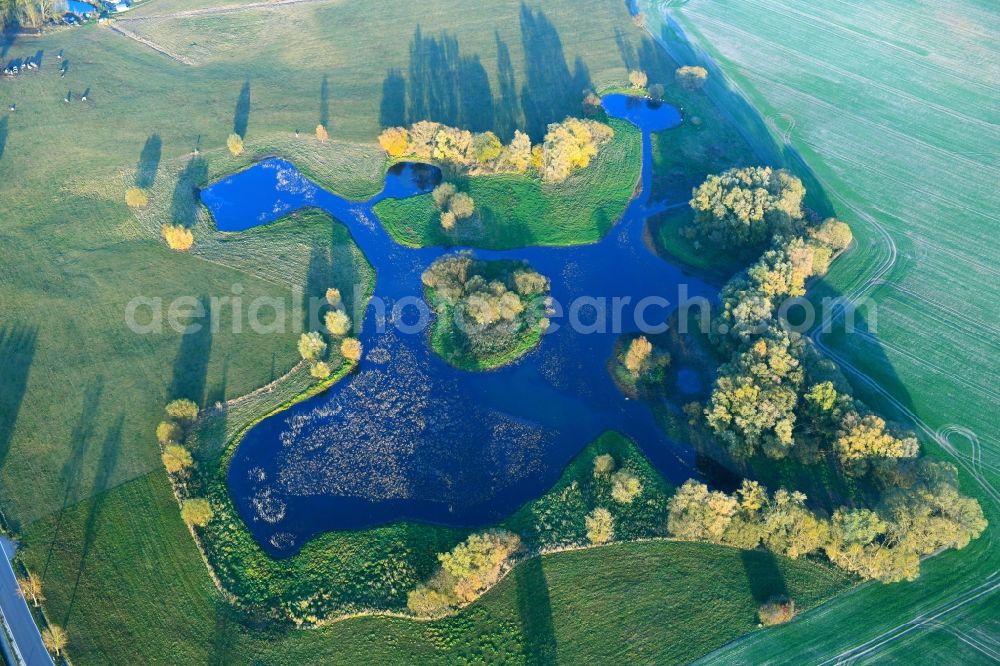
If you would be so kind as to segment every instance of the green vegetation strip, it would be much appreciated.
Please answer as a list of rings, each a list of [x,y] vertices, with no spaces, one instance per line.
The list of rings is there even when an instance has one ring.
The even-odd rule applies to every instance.
[[[440,225],[440,213],[430,194],[404,199],[388,199],[376,204],[375,210],[387,230],[398,243],[415,247],[438,245],[462,245],[492,249],[507,249],[532,245],[573,245],[597,242],[620,217],[635,190],[641,167],[641,134],[632,124],[622,121],[610,120],[616,136],[598,154],[587,168],[575,172],[562,184],[544,184],[536,177],[525,175],[461,176],[453,179],[459,190],[472,196],[476,207],[474,217],[459,222],[453,231],[447,232]]]

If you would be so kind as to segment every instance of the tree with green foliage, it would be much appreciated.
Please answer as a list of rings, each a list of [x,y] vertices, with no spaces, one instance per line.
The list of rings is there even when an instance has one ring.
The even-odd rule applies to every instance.
[[[617,502],[623,504],[630,504],[642,493],[643,487],[639,478],[629,470],[622,469],[611,474],[612,490],[611,489],[612,498]]]
[[[184,521],[190,525],[201,527],[206,526],[212,518],[214,513],[210,504],[207,499],[199,498],[193,498],[182,501],[181,514]]]
[[[769,167],[748,167],[728,170],[721,174],[709,176],[703,184],[694,190],[690,204],[696,215],[691,229],[695,235],[718,248],[726,250],[760,247],[776,234],[789,233],[801,227],[803,217],[802,202],[806,191],[800,180],[786,170],[775,170]]]
[[[611,513],[605,508],[601,507],[597,507],[585,517],[585,524],[588,540],[593,544],[603,544],[609,542],[614,536],[614,522]]]
[[[738,500],[719,491],[710,491],[705,484],[692,480],[687,480],[669,500],[668,525],[669,532],[678,539],[716,543],[722,543],[723,536],[738,508]]]
[[[199,410],[197,404],[190,400],[186,399],[175,399],[166,405],[165,410],[168,415],[180,424],[184,425],[193,423],[198,418]]]
[[[476,366],[495,358],[507,358],[522,346],[527,351],[524,341],[538,336],[544,313],[544,299],[549,287],[548,280],[523,263],[510,261],[488,262],[474,260],[470,253],[457,253],[439,258],[422,274],[427,300],[438,316],[432,338],[435,349],[448,360],[460,366]]]
[[[731,362],[720,367],[708,406],[705,411],[706,422],[734,456],[746,458],[762,450],[769,456],[779,458],[784,457],[792,445],[799,388],[804,380],[804,372],[800,365],[798,347],[803,344],[799,336],[773,325],[764,337],[758,338],[750,348],[736,354]]]
[[[327,345],[319,332],[310,332],[301,334],[298,344],[298,350],[301,357],[304,361],[313,362],[319,360],[326,351]]]
[[[473,143],[472,148],[475,161],[478,165],[488,165],[500,156],[503,147],[501,141],[493,132],[489,131],[473,135]]]
[[[457,221],[471,217],[474,211],[474,201],[467,193],[459,192],[453,183],[446,182],[437,186],[432,193],[432,197],[436,205],[441,212],[441,225],[446,231],[454,228]]]
[[[898,437],[887,431],[885,421],[876,415],[863,416],[853,411],[845,416],[835,445],[836,451],[842,463],[849,463],[857,460],[877,457],[888,458],[915,458],[919,452],[919,445],[915,437]]]
[[[438,559],[446,576],[437,578],[438,586],[443,582],[450,587],[440,591],[458,603],[466,603],[472,601],[499,580],[503,567],[508,561],[521,547],[520,536],[506,530],[489,530],[485,532],[470,535],[467,539],[448,552],[439,554]],[[420,591],[418,595],[426,597],[426,592]]]
[[[779,489],[774,493],[772,501],[768,504],[763,513],[764,537],[764,545],[771,551],[795,559],[817,550],[826,543],[829,529],[827,522],[814,514],[805,506],[806,496],[801,492]]]
[[[679,84],[686,89],[691,90],[699,90],[704,87],[708,77],[708,71],[703,67],[686,65],[675,69],[675,77]]]
[[[167,472],[171,474],[181,473],[193,465],[193,459],[189,450],[179,444],[171,443],[164,447],[161,457],[162,461]]]

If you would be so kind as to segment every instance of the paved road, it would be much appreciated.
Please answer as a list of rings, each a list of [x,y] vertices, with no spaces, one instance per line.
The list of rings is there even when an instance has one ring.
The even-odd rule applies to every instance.
[[[14,640],[13,650],[20,663],[26,666],[53,666],[53,662],[42,642],[40,633],[26,601],[19,594],[17,580],[11,561],[16,550],[16,545],[5,537],[0,536],[0,543],[4,556],[0,565],[0,614]]]

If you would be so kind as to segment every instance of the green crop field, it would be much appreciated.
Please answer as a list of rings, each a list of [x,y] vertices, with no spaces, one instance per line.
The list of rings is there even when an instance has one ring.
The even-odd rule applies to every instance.
[[[1000,50],[996,41],[1000,18],[990,3],[974,1],[865,3],[844,1],[802,4],[793,0],[695,0],[669,9],[667,14],[760,111],[776,141],[786,140],[805,158],[839,215],[853,224],[860,247],[836,263],[826,281],[831,291],[867,297],[877,311],[863,305],[860,311],[874,331],[851,334],[836,332],[824,340],[839,358],[859,372],[851,378],[868,399],[916,426],[928,452],[960,465],[964,491],[976,496],[994,527],[1000,517],[998,474],[1000,462],[1000,426],[994,416],[998,395],[994,380],[1000,370],[996,314],[1000,309],[1000,292],[996,280],[1000,251],[993,240],[997,223],[1000,127],[995,85],[1000,69]],[[936,655],[968,663],[995,661],[1000,627],[986,609],[996,605],[998,555],[990,532],[965,550],[931,559],[918,582],[888,586],[869,585],[780,630],[751,636],[709,657],[705,661],[792,663],[830,659],[899,660]],[[652,31],[669,40],[678,30],[653,20]],[[879,608],[876,614],[858,613],[858,608]]]

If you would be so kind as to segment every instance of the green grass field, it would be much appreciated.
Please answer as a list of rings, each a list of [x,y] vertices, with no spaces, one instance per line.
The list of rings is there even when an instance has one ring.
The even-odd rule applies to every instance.
[[[818,3],[806,7],[788,0],[723,1],[715,3],[696,0],[668,12],[696,44],[714,59],[760,112],[776,141],[786,140],[806,159],[840,216],[852,223],[859,247],[836,262],[824,288],[838,293],[866,295],[877,306],[877,334],[830,335],[826,340],[835,354],[862,374],[851,377],[867,401],[917,427],[927,451],[961,466],[963,491],[976,496],[994,527],[1000,518],[997,470],[1000,434],[993,414],[998,395],[990,379],[998,374],[995,313],[1000,305],[1000,292],[992,279],[999,256],[990,238],[998,205],[996,156],[982,147],[998,140],[996,94],[986,83],[997,75],[996,16],[987,3],[959,0],[940,3]],[[999,564],[991,530],[963,552],[947,553],[926,563],[918,582],[888,586],[869,585],[784,629],[752,636],[706,658],[707,662],[790,663],[856,658],[862,661],[932,660],[934,655],[971,664],[995,660],[1000,626],[984,610],[995,603],[996,584],[990,582]],[[790,645],[810,647],[807,653],[784,651]],[[877,615],[856,613],[862,607],[881,609]],[[861,309],[869,323],[875,317],[870,306]],[[921,613],[936,619],[919,624]]]
[[[702,545],[661,542],[621,545],[531,560],[470,609],[439,623],[369,617],[306,631],[275,629],[239,614],[218,594],[178,512],[152,434],[167,399],[185,395],[206,405],[247,394],[294,367],[296,334],[234,334],[225,309],[214,335],[133,334],[123,320],[131,298],[228,295],[238,283],[246,300],[262,295],[290,303],[297,287],[318,294],[345,258],[360,270],[360,259],[325,235],[329,221],[309,218],[243,237],[220,235],[194,203],[194,188],[274,153],[290,159],[308,175],[344,196],[366,198],[379,190],[385,162],[373,141],[382,126],[405,123],[412,108],[445,122],[504,133],[576,112],[579,91],[623,85],[628,67],[640,66],[667,84],[673,64],[634,25],[623,3],[595,0],[489,3],[429,2],[369,4],[339,1],[252,8],[217,0],[150,0],[118,24],[147,44],[95,25],[12,42],[6,59],[45,51],[43,70],[0,84],[3,107],[16,102],[17,111],[0,119],[0,506],[25,540],[24,560],[44,578],[50,619],[69,628],[73,663],[353,663],[361,653],[379,662],[532,662],[531,654],[555,655],[558,661],[686,662],[753,629],[756,604],[782,585],[804,607],[829,599],[849,582],[827,567]],[[679,15],[710,35],[724,64],[748,60],[758,79],[733,66],[780,134],[789,126],[777,113],[795,114],[793,141],[850,212],[867,200],[898,243],[893,321],[880,328],[892,365],[864,367],[871,354],[853,345],[850,358],[886,385],[911,388],[913,409],[934,428],[963,423],[980,434],[977,446],[953,439],[977,479],[962,478],[969,493],[977,480],[995,486],[996,424],[988,420],[995,361],[969,331],[989,323],[998,296],[988,280],[997,257],[981,217],[992,191],[982,183],[997,170],[976,132],[995,137],[995,114],[970,62],[995,59],[974,26],[996,23],[985,11],[964,27],[958,10],[978,11],[973,0],[935,5],[962,48],[940,39],[936,54],[946,65],[918,63],[911,44],[887,52],[870,26],[887,26],[875,8],[841,28],[837,10],[815,10],[828,35],[822,41],[802,29],[809,17],[779,1],[725,2],[725,13],[697,0]],[[995,637],[987,595],[958,606],[954,591],[977,585],[997,562],[989,533],[966,550],[933,559],[917,584],[862,587],[783,629],[753,633],[730,652],[758,662],[809,642],[817,655],[835,655],[856,635],[874,636],[926,610],[955,607],[935,625],[892,642],[897,654],[946,653],[954,645],[979,658],[960,636],[965,621]],[[667,95],[704,123],[656,138],[657,193],[683,200],[706,172],[742,162],[762,142],[734,131],[746,119],[670,86]],[[879,108],[832,113],[833,75],[851,86],[875,86]],[[896,73],[919,69],[922,84],[906,96],[870,76],[866,57],[888,57]],[[877,248],[839,260],[830,281],[848,292],[883,254]],[[188,255],[169,252],[156,235],[168,220],[193,226],[197,245]],[[121,201],[125,188],[152,173],[151,206],[135,215]],[[563,243],[614,221],[590,219],[565,230],[536,229],[533,236]],[[970,294],[960,309],[941,302],[935,284],[954,294],[971,279],[987,287]],[[302,371],[275,389],[274,406],[301,393],[309,381]],[[875,138],[880,154],[900,156],[880,164],[876,179],[858,163]],[[234,159],[223,144],[235,127],[244,131],[248,151]],[[905,24],[926,41],[931,9],[923,8]],[[917,93],[934,113],[921,120],[902,113]],[[873,51],[845,53],[844,32],[862,35]],[[818,48],[851,65],[847,73],[822,69]],[[926,159],[933,183],[912,180],[914,154]],[[774,85],[776,67],[787,77],[789,48],[803,68]],[[253,402],[232,409],[233,423],[258,414]],[[860,114],[885,113],[890,131],[859,119]],[[321,145],[311,134],[325,120],[333,141]],[[484,192],[476,199],[508,206],[505,192]],[[983,373],[954,372],[960,359],[973,359]],[[860,602],[881,612],[860,622],[854,612]],[[70,66],[61,78],[53,56],[62,49]],[[624,187],[594,197],[617,201]],[[862,225],[862,247],[877,236]],[[982,503],[996,524],[996,504]]]

